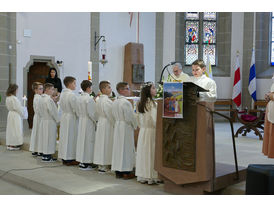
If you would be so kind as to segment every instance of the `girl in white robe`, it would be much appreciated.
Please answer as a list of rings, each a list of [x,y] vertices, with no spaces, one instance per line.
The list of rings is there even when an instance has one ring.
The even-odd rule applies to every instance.
[[[138,137],[137,148],[136,167],[136,171],[135,173],[137,177],[137,181],[143,183],[154,184],[158,182],[158,173],[154,170],[155,148],[156,122],[157,116],[157,103],[153,99],[156,94],[156,90],[154,85],[151,81],[143,85],[141,91],[141,98],[138,104],[137,108],[138,120],[138,124],[140,129]]]
[[[190,81],[203,88],[207,90],[209,90],[209,92],[199,92],[199,96],[201,101],[215,101],[217,98],[217,89],[215,81],[205,75],[204,73],[206,69],[206,67],[203,61],[201,60],[197,60],[192,63],[192,72],[193,76],[190,77]]]
[[[44,162],[52,162],[57,160],[52,157],[52,156],[56,151],[57,126],[57,124],[59,121],[57,106],[51,96],[54,92],[54,88],[53,84],[49,83],[45,83],[45,93],[43,94],[42,95],[39,103],[41,107],[40,106],[41,120],[39,130],[40,134],[42,137],[42,151],[43,155],[42,160]]]
[[[38,150],[39,132],[39,125],[41,118],[41,117],[38,111],[39,101],[43,92],[43,84],[39,82],[34,82],[32,86],[32,88],[35,94],[34,96],[33,103],[33,108],[34,112],[33,123],[32,131],[31,135],[30,146],[29,150],[31,151],[33,156],[36,157],[38,154]]]
[[[115,121],[113,143],[112,163],[111,170],[116,171],[116,178],[122,178],[127,179],[134,178],[134,173],[132,173],[135,161],[135,154],[134,135],[134,131],[137,127],[137,123],[136,116],[133,109],[132,105],[126,98],[126,96],[129,96],[130,92],[128,84],[124,82],[121,82],[116,85],[117,90],[120,95],[113,103],[112,113],[114,117]]]
[[[24,112],[24,109],[16,96],[18,90],[18,86],[15,84],[11,84],[7,90],[6,95],[6,106],[9,112],[8,113],[7,121],[6,134],[6,141],[7,149],[10,150],[19,150],[21,145],[23,144],[23,129],[22,124],[23,124],[22,120]]]
[[[96,113],[96,107],[95,102],[92,96],[90,96],[91,92],[92,92],[91,88],[92,84],[89,80],[85,80],[81,83],[81,87],[83,91],[78,99],[79,122],[78,131],[77,143],[76,154],[76,159],[79,163],[80,161],[79,168],[79,169],[84,170],[89,170],[93,169],[91,163],[93,163],[94,150],[95,136],[95,130],[97,118]]]
[[[62,114],[60,124],[60,135],[58,153],[58,158],[62,159],[64,164],[69,166],[70,165],[74,165],[79,164],[75,161],[76,157],[77,134],[78,122],[77,117],[78,113],[77,106],[77,98],[75,94],[73,92],[76,88],[76,81],[74,77],[65,77],[64,82],[64,83],[67,88],[62,90],[62,92],[60,98],[60,108],[62,112]]]
[[[112,113],[112,106],[113,102],[109,99],[109,95],[110,97],[112,91],[111,88],[110,83],[106,81],[101,81],[99,85],[99,87],[102,93],[96,103],[96,110],[98,117],[97,129],[95,138],[94,157],[94,163],[99,165],[98,172],[102,173],[106,172],[108,170],[107,165],[111,165],[112,159],[113,140],[114,120]]]

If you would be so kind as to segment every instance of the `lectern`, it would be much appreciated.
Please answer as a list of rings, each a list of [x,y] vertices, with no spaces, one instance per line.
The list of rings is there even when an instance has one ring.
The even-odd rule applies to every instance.
[[[178,194],[203,194],[207,192],[212,192],[223,188],[231,184],[237,183],[245,179],[245,170],[241,170],[237,179],[235,177],[235,169],[233,165],[217,164],[215,162],[214,126],[212,111],[214,110],[214,102],[199,102],[198,93],[204,91],[204,89],[190,82],[183,83],[183,84],[184,99],[183,108],[183,119],[174,119],[162,118],[162,111],[163,109],[162,100],[158,100],[158,107],[156,135],[155,162],[155,169],[159,174],[160,178],[164,180],[164,187],[167,192]]]

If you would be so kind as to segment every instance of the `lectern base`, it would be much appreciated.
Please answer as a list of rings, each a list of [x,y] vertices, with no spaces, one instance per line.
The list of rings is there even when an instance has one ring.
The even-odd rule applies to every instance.
[[[242,167],[239,167],[239,177],[240,178],[236,179],[235,166],[233,165],[224,164],[220,163],[216,163],[216,177],[209,181],[203,182],[198,182],[190,184],[178,185],[171,181],[162,177],[160,178],[164,179],[164,190],[169,193],[181,195],[198,195],[214,193],[215,192],[225,188],[229,186],[246,180],[246,168]]]

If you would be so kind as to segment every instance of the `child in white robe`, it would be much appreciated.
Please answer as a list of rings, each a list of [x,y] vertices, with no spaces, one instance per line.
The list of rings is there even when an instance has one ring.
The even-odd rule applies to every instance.
[[[114,101],[112,111],[115,121],[113,143],[113,148],[111,170],[115,171],[116,175],[116,178],[130,179],[135,177],[134,173],[132,173],[135,161],[135,154],[134,135],[134,131],[137,127],[137,120],[132,105],[126,98],[130,95],[130,91],[128,83],[124,82],[117,83],[116,89],[119,94],[118,98]]]
[[[201,101],[215,101],[217,98],[216,84],[215,81],[205,75],[204,73],[206,69],[206,65],[204,64],[203,60],[197,60],[192,63],[192,72],[193,76],[191,78],[190,76],[190,81],[203,88],[207,90],[209,90],[209,92],[199,92],[199,96]]]
[[[95,131],[96,123],[97,119],[96,112],[96,107],[95,102],[93,98],[90,94],[92,93],[92,83],[88,80],[84,80],[81,84],[81,88],[83,91],[78,99],[79,122],[78,131],[77,143],[76,154],[76,159],[79,163],[80,161],[79,168],[79,169],[84,170],[92,170],[93,168],[92,166],[94,153]]]
[[[46,83],[44,86],[45,92],[44,90],[44,94],[41,95],[41,98],[39,102],[40,106],[39,107],[41,116],[41,120],[39,130],[40,134],[42,137],[42,151],[43,155],[42,160],[44,162],[53,162],[57,160],[52,157],[56,150],[57,125],[59,121],[58,113],[56,105],[53,99],[52,100],[52,96],[54,92],[54,85],[50,83]]]
[[[76,165],[80,164],[76,161],[76,155],[77,133],[78,124],[77,117],[78,113],[77,108],[77,98],[75,94],[73,92],[76,88],[76,80],[74,77],[68,76],[64,78],[64,84],[66,87],[66,89],[63,89],[60,98],[60,108],[62,112],[62,114],[60,124],[60,135],[58,153],[58,158],[62,158],[63,164],[68,166],[72,165]]]
[[[157,103],[153,99],[156,94],[156,88],[152,82],[147,82],[142,86],[141,91],[140,100],[138,103],[137,108],[138,124],[140,129],[138,137],[137,147],[136,166],[136,170],[135,174],[137,177],[137,181],[142,183],[155,184],[159,181],[158,178],[158,173],[154,170],[155,148],[156,122],[157,116]]]
[[[18,90],[18,86],[15,84],[10,84],[6,92],[6,106],[9,112],[8,113],[7,121],[6,134],[6,141],[7,149],[10,150],[20,150],[20,147],[23,143],[23,124],[22,120],[24,112],[24,109],[16,96]]]
[[[98,121],[96,134],[95,138],[94,157],[94,163],[98,165],[98,169],[99,173],[103,173],[107,171],[108,169],[108,165],[111,165],[112,157],[113,141],[113,137],[114,121],[112,113],[112,105],[113,103],[109,98],[112,93],[111,85],[110,82],[106,81],[101,81],[99,85],[99,88],[102,94],[99,97],[99,98],[96,103],[96,110],[98,117]]]
[[[39,125],[41,118],[39,111],[38,112],[39,101],[43,92],[43,84],[39,82],[34,82],[32,85],[32,89],[35,94],[34,96],[33,103],[34,116],[33,119],[33,124],[31,136],[30,145],[29,151],[31,151],[33,156],[36,157],[37,157],[38,153],[38,149],[39,133]]]

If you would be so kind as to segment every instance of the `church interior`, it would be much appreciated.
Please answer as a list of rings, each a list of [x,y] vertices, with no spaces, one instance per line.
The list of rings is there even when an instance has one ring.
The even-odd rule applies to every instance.
[[[203,194],[224,195],[248,195],[248,172],[258,165],[273,165],[273,157],[269,157],[262,152],[265,133],[265,119],[268,102],[265,97],[272,87],[274,74],[274,12],[0,12],[0,195],[180,195],[199,195]],[[157,113],[155,145],[154,169],[158,172],[160,183],[151,185],[138,183],[135,178],[127,180],[115,178],[113,170],[101,175],[96,170],[86,171],[79,170],[77,166],[65,166],[60,159],[52,163],[43,163],[38,157],[34,159],[29,151],[34,118],[32,83],[37,82],[45,83],[50,68],[55,68],[64,88],[63,78],[70,75],[76,79],[75,95],[79,96],[82,91],[81,82],[86,79],[92,81],[92,91],[96,95],[100,92],[99,83],[106,80],[110,82],[114,95],[119,96],[115,85],[119,82],[128,82],[132,97],[131,104],[139,96],[144,82],[153,82],[160,96],[157,100]],[[183,106],[179,108],[182,116],[165,116],[165,92],[160,93],[161,83],[165,86],[168,78],[175,73],[173,65],[180,63],[183,73],[192,76],[193,70],[193,62],[197,59],[201,59],[205,62],[207,70],[216,84],[216,99],[212,101],[197,101],[197,94],[202,93],[196,84],[183,83]],[[19,151],[7,150],[6,134],[8,114],[6,103],[6,92],[10,84],[18,84],[17,99],[27,108],[28,118],[22,120],[23,142]],[[58,146],[61,137],[58,131],[56,143],[56,151],[53,156],[58,156]],[[255,99],[249,86],[255,80]],[[251,68],[256,68],[255,79],[251,79]],[[135,130],[134,139],[136,148],[139,132]],[[236,80],[237,71],[239,76],[240,86]],[[274,139],[274,133],[270,133],[268,137]],[[240,103],[236,96],[240,93]]]

